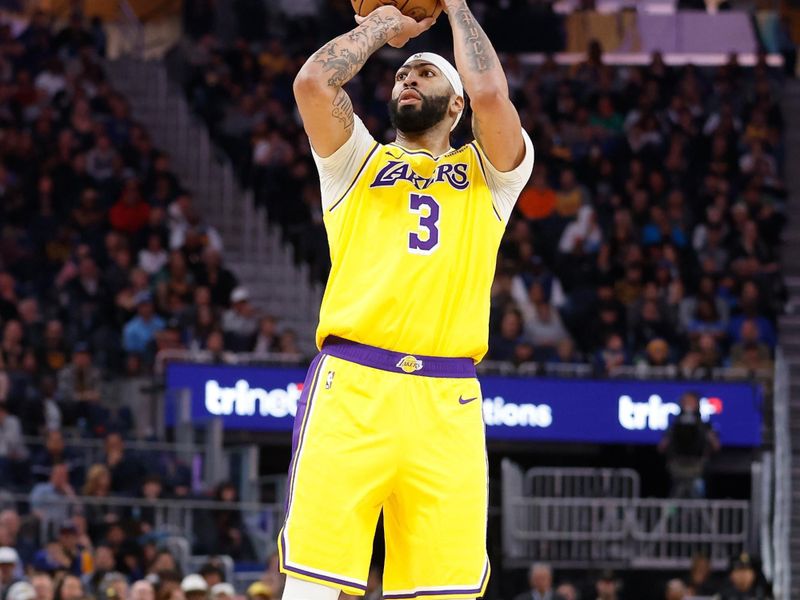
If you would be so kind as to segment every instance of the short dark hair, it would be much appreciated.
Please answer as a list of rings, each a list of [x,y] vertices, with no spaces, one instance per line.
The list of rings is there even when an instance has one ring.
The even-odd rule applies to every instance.
[[[198,573],[205,578],[208,575],[218,575],[222,581],[225,581],[225,573],[223,569],[218,565],[211,562],[207,562],[200,567]]]

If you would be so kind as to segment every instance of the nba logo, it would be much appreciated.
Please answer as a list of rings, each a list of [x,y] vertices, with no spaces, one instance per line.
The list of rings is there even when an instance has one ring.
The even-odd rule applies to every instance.
[[[334,371],[329,371],[326,378],[325,389],[327,390],[331,389],[332,384],[334,376]]]

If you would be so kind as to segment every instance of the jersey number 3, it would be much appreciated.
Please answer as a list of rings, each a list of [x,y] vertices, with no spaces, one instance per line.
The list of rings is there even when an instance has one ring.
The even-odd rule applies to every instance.
[[[419,227],[417,231],[409,233],[409,252],[416,254],[430,254],[437,248],[439,241],[439,235],[438,224],[440,216],[440,206],[432,196],[411,193],[409,209],[411,213],[419,216]]]

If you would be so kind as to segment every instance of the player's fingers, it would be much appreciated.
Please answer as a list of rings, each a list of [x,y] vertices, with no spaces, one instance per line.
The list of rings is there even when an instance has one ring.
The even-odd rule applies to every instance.
[[[429,29],[435,24],[436,20],[431,17],[427,17],[418,22],[419,27],[421,32],[425,31]]]

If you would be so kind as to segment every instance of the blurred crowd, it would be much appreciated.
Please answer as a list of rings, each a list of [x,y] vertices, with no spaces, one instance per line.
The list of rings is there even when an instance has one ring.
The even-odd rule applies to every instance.
[[[179,562],[171,552],[145,544],[137,557],[129,551],[121,553],[111,542],[95,545],[67,525],[46,549],[39,551],[33,561],[25,562],[14,547],[0,546],[0,597],[4,600],[277,600],[281,594],[283,577],[278,573],[276,556],[271,558],[268,566],[260,578],[238,591],[227,578],[231,575],[219,559],[212,557],[195,572],[185,574]],[[8,513],[1,513],[7,524],[11,522]]]
[[[204,220],[189,191],[176,176],[168,154],[155,147],[147,130],[132,117],[128,101],[111,87],[100,64],[106,43],[102,27],[75,12],[66,24],[55,25],[39,11],[16,36],[9,25],[0,25],[0,431],[8,431],[6,413],[20,417],[22,431],[29,435],[63,426],[81,428],[86,435],[100,435],[112,426],[127,431],[131,419],[111,414],[102,399],[104,380],[121,374],[132,376],[150,373],[161,350],[187,349],[210,361],[232,361],[236,352],[298,352],[293,332],[280,332],[274,318],[257,313],[246,290],[224,264],[222,240],[213,225]],[[0,436],[0,462],[9,455]]]
[[[513,600],[578,600],[585,599],[610,600],[636,599],[650,600],[770,600],[772,596],[771,588],[764,577],[759,559],[746,553],[740,553],[730,559],[726,577],[719,577],[712,572],[710,559],[701,553],[693,558],[689,572],[681,577],[675,577],[651,586],[652,592],[645,596],[629,594],[623,577],[611,570],[603,570],[593,578],[578,577],[574,578],[562,577],[555,578],[552,567],[547,563],[534,563],[530,568],[528,574],[529,589],[516,596]]]
[[[720,68],[670,67],[656,54],[648,66],[623,68],[605,65],[599,44],[592,43],[583,62],[569,66],[558,65],[549,57],[540,65],[523,64],[514,53],[503,58],[512,96],[536,148],[536,167],[511,219],[501,249],[493,291],[489,359],[519,363],[593,363],[598,373],[612,373],[621,366],[647,365],[687,376],[702,376],[719,367],[740,367],[748,371],[769,370],[776,341],[775,322],[786,296],[778,264],[786,194],[783,181],[784,122],[778,99],[783,73],[768,68],[762,55],[754,68],[741,68],[734,56]],[[318,20],[290,21],[295,25],[222,44],[210,31],[200,31],[184,46],[184,85],[192,105],[276,222],[318,278],[325,279],[329,267],[315,166],[293,102],[291,86],[295,72],[335,26],[340,34],[352,25],[349,6],[331,5]],[[392,140],[387,105],[401,53],[375,54],[347,88],[358,113],[378,140]],[[430,47],[448,53],[445,24],[440,23],[411,49]],[[455,134],[454,145],[470,139],[466,118]]]

